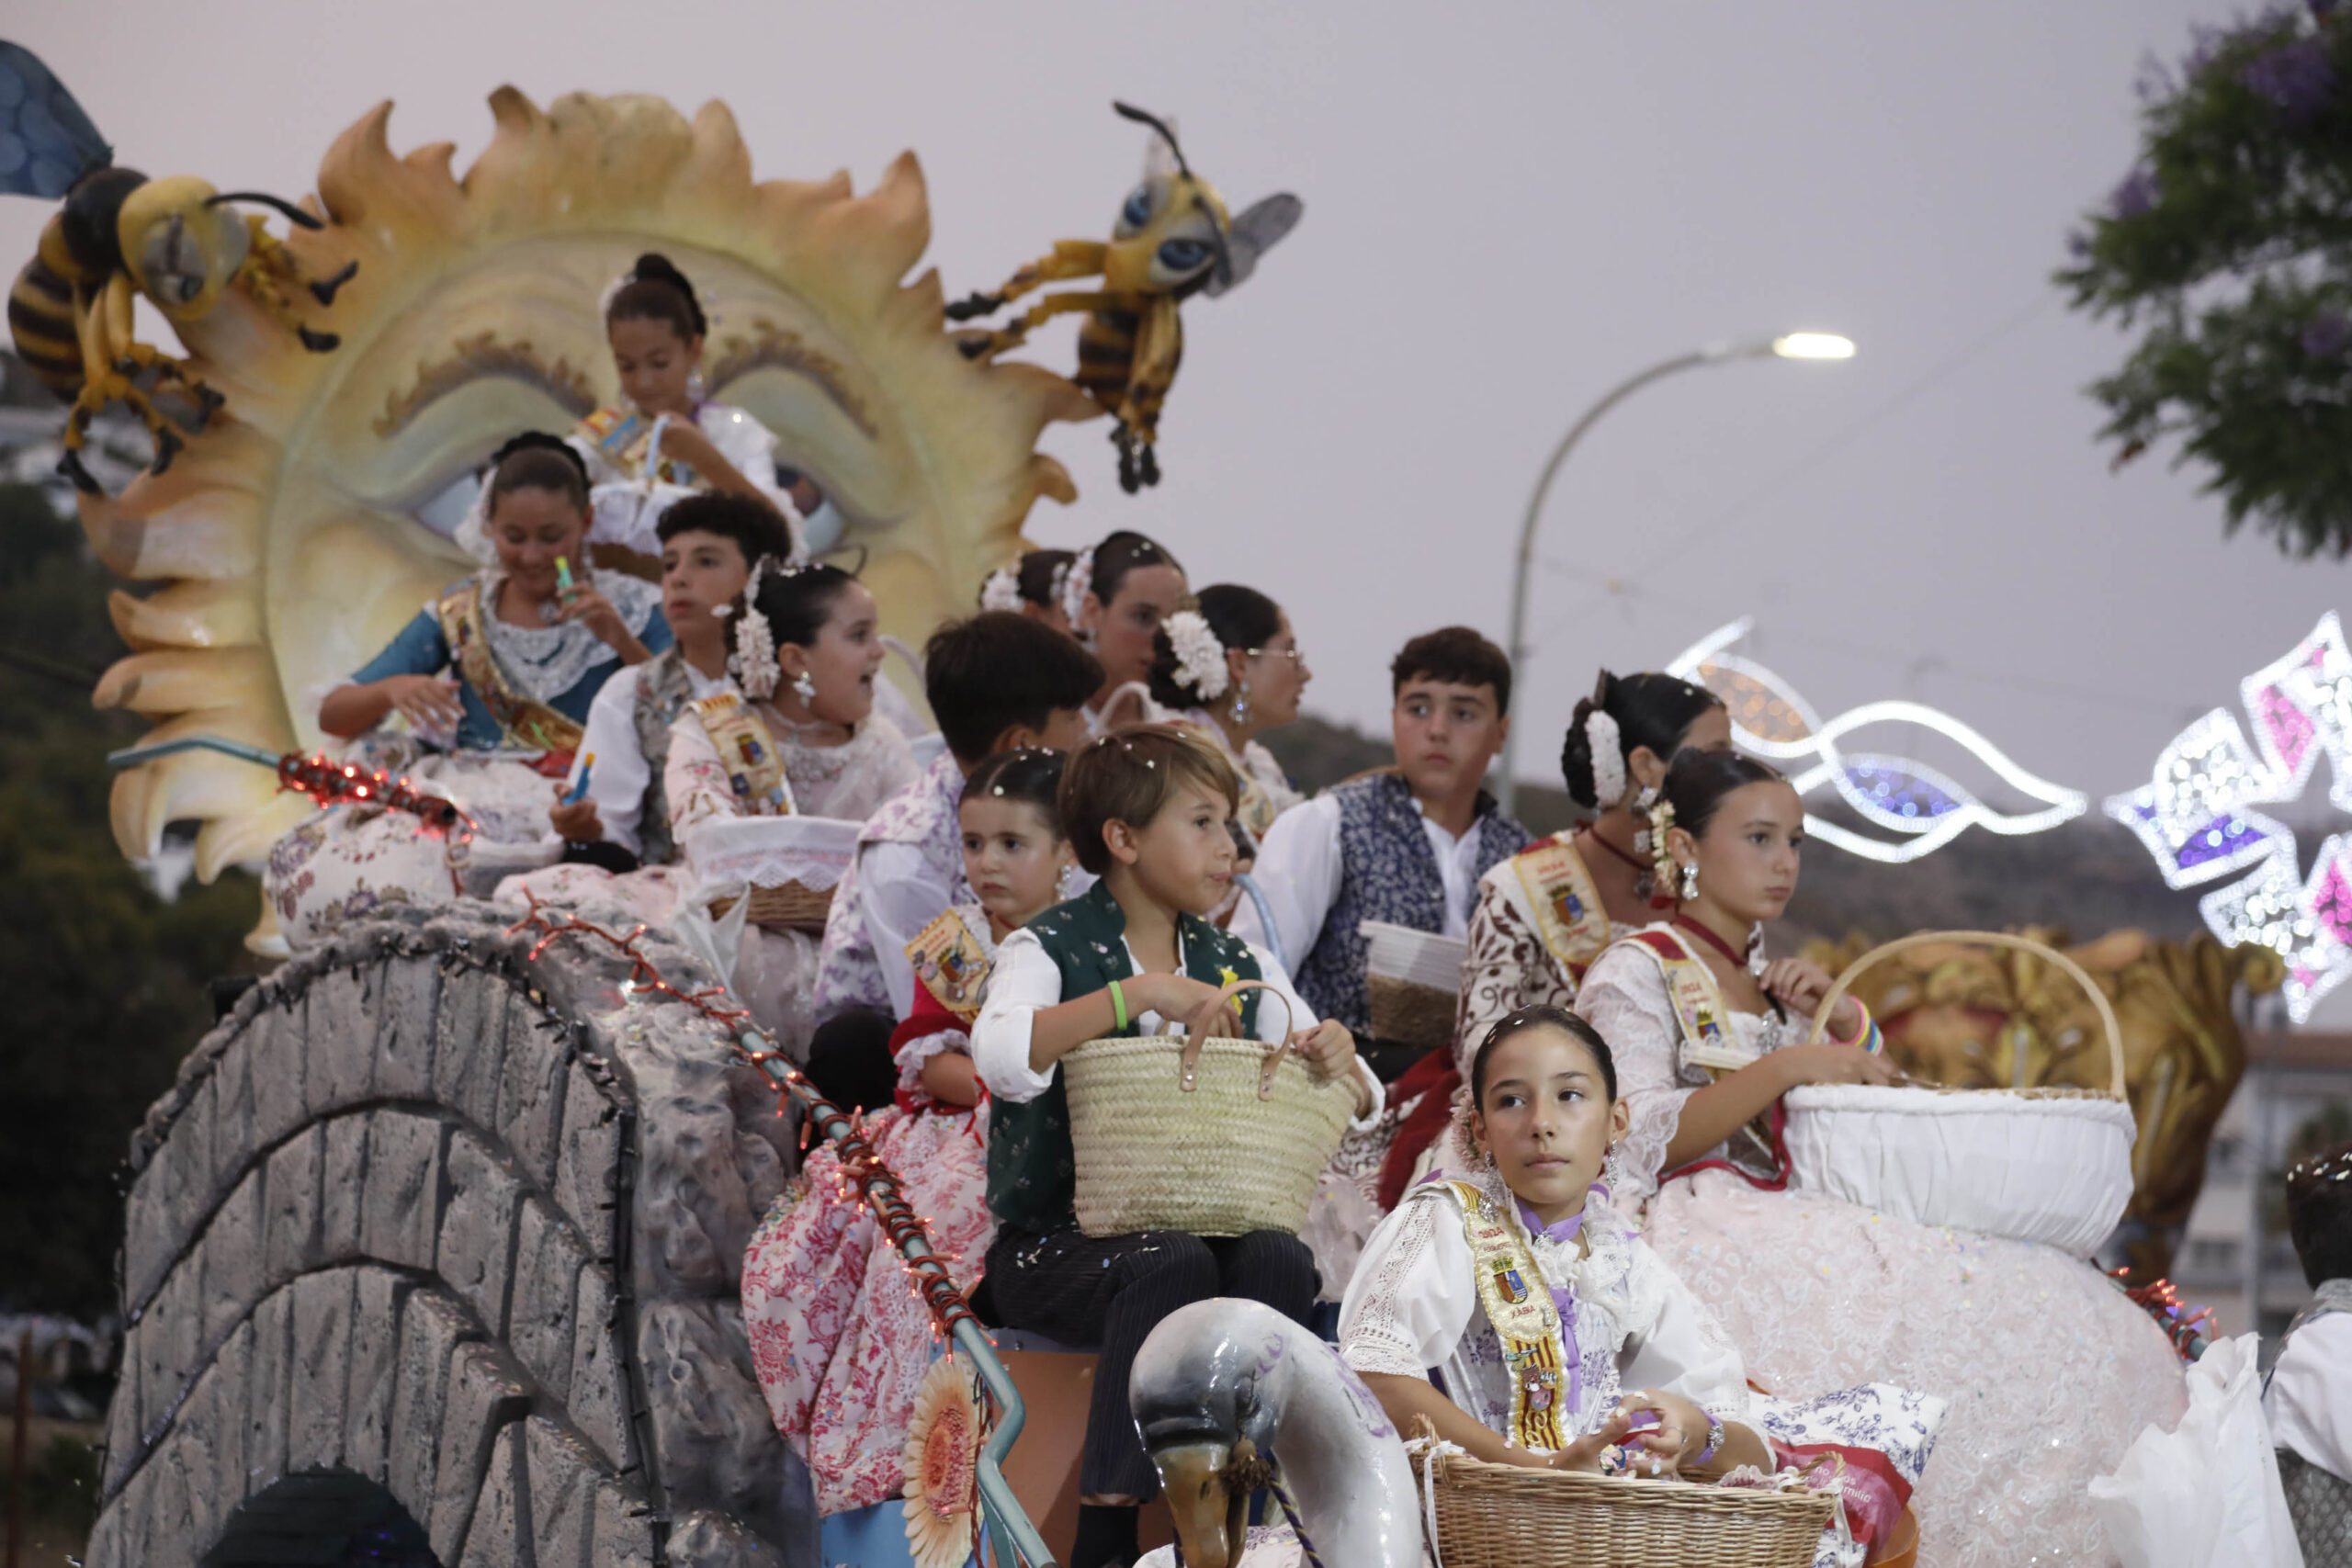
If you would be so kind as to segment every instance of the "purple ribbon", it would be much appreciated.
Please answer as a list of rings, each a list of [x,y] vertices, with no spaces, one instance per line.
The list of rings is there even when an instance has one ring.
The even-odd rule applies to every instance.
[[[1566,1365],[1566,1401],[1568,1411],[1580,1412],[1582,1380],[1581,1356],[1576,1335],[1575,1294],[1572,1287],[1549,1287],[1560,1321],[1560,1330]],[[1519,1215],[1531,1235],[1565,1247],[1573,1243],[1580,1232],[1584,1216],[1581,1206],[1574,1215],[1546,1226],[1530,1205],[1513,1195]]]

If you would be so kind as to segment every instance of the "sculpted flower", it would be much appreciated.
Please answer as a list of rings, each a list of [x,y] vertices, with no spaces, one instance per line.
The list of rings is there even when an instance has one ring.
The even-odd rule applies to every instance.
[[[1229,683],[1225,648],[1198,611],[1182,610],[1170,616],[1164,625],[1178,663],[1173,678],[1178,685],[1191,689],[1205,701],[1223,695]]]

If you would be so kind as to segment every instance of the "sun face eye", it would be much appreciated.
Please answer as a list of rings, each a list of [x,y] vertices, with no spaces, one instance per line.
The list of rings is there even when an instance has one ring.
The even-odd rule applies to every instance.
[[[1153,207],[1151,187],[1147,184],[1136,188],[1124,202],[1120,216],[1120,224],[1127,231],[1139,230],[1149,221]]]
[[[1157,259],[1161,265],[1172,272],[1189,272],[1204,264],[1213,254],[1210,245],[1201,241],[1176,237],[1163,243],[1158,249]]]

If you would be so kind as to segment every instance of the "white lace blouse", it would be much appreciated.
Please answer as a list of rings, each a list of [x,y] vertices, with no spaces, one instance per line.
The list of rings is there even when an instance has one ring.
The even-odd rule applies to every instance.
[[[1590,1251],[1580,1258],[1576,1244],[1532,1236],[1529,1247],[1550,1289],[1574,1291],[1574,1352],[1582,1378],[1563,1424],[1579,1437],[1597,1429],[1623,1391],[1631,1388],[1676,1392],[1723,1421],[1748,1421],[1751,1407],[1742,1357],[1712,1314],[1620,1214],[1596,1192],[1588,1200],[1582,1228]],[[1435,1379],[1452,1402],[1493,1431],[1510,1432],[1511,1387],[1499,1341],[1480,1300],[1460,1198],[1447,1182],[1428,1182],[1412,1190],[1369,1239],[1341,1307],[1340,1343],[1341,1358],[1355,1371]],[[1476,1179],[1489,1199],[1525,1235],[1515,1203],[1496,1177],[1482,1171]]]
[[[1611,1049],[1620,1096],[1629,1106],[1629,1127],[1617,1150],[1627,1205],[1637,1206],[1657,1190],[1683,1106],[1692,1093],[1713,1081],[1707,1070],[1685,1060],[1684,1038],[1658,959],[1642,944],[1622,940],[1613,943],[1589,969],[1575,999],[1575,1011],[1595,1026]],[[1728,1011],[1727,1024],[1738,1047],[1761,1055],[1804,1041],[1808,1021],[1793,1014],[1785,1021],[1771,1015]],[[1727,1157],[1728,1143],[1699,1157]]]
[[[806,816],[863,821],[888,797],[917,776],[919,771],[906,740],[887,720],[869,716],[848,742],[832,748],[802,745],[785,720],[771,719],[770,735],[783,734],[777,742],[796,811]],[[664,779],[673,836],[683,843],[688,829],[706,820],[743,816],[727,771],[696,712],[689,705],[673,722]]]

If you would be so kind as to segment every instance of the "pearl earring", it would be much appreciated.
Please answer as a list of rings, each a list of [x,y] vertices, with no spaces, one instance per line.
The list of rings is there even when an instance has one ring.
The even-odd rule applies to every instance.
[[[1689,902],[1696,898],[1699,886],[1699,871],[1695,861],[1682,865],[1679,880],[1679,894],[1681,901]]]
[[[1244,679],[1238,682],[1237,693],[1231,706],[1231,720],[1237,724],[1246,722],[1250,709],[1249,682]]]
[[[804,705],[813,702],[818,694],[816,685],[810,674],[805,669],[792,681],[792,689]]]

